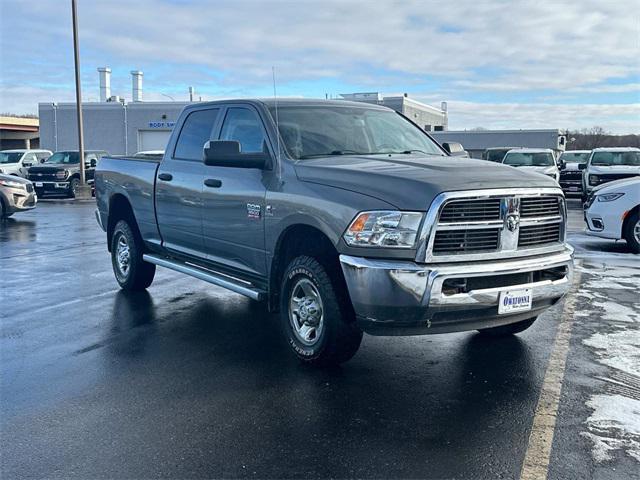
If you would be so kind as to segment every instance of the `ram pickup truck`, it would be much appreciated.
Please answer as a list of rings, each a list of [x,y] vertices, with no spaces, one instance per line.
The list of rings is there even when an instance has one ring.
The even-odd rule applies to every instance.
[[[404,116],[384,107],[343,101],[283,100],[237,100],[187,105],[176,124],[162,159],[103,158],[95,172],[98,223],[104,229],[116,280],[124,290],[144,289],[152,283],[156,266],[166,267],[250,297],[278,314],[291,350],[305,363],[332,364],[348,361],[358,350],[363,332],[378,335],[415,335],[477,330],[489,336],[518,333],[532,325],[538,316],[567,293],[573,274],[572,248],[565,243],[566,210],[563,192],[552,178],[482,161],[450,156],[426,133]]]

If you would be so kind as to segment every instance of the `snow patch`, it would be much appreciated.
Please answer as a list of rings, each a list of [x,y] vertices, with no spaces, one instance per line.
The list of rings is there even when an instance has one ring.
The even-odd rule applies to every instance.
[[[640,462],[640,401],[620,395],[606,395],[602,394],[594,396],[587,402],[587,406],[593,409],[593,413],[587,420],[589,432],[584,432],[580,435],[590,439],[593,443],[592,453],[596,462],[603,462],[612,459],[612,451],[620,449]]]

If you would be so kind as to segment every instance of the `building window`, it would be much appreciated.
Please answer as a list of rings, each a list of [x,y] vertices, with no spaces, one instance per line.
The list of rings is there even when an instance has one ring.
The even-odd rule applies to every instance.
[[[434,127],[434,131],[443,131],[444,129],[444,127],[440,125],[437,125]]]
[[[428,124],[424,126],[424,130],[428,132],[432,131],[432,125]]]

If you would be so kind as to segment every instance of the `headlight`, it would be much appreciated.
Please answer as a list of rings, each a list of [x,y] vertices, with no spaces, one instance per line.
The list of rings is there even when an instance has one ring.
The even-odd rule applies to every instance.
[[[605,194],[597,195],[597,201],[600,202],[610,202],[616,200],[624,195],[624,193],[608,193],[610,194]]]
[[[592,185],[598,185],[600,182],[600,180],[598,176],[596,175],[590,175],[589,178],[589,184]]]
[[[0,179],[0,185],[13,188],[25,189],[25,184],[23,183],[5,179]]]
[[[55,175],[57,179],[66,179],[67,175],[68,177],[68,173],[65,169],[65,171],[57,171]]]
[[[403,248],[411,248],[415,246],[420,225],[423,217],[423,213],[417,212],[383,211],[371,211],[358,214],[345,233],[343,238],[349,246]]]

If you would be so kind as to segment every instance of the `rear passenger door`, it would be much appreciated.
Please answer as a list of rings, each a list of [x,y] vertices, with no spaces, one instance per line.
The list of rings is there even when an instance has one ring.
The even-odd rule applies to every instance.
[[[205,246],[210,261],[226,267],[230,270],[259,277],[266,275],[266,262],[264,232],[264,223],[266,186],[271,179],[272,170],[211,166],[204,165],[204,188],[203,229]],[[270,152],[264,125],[257,111],[251,105],[230,105],[226,108],[218,139],[239,141],[242,153]]]
[[[203,156],[204,144],[210,140],[218,118],[220,108],[208,108],[190,111],[181,125],[176,126],[181,129],[174,145],[170,145],[158,169],[155,194],[157,220],[164,247],[173,252],[199,258],[206,258],[202,236],[202,211],[203,201],[202,197],[204,169]]]

